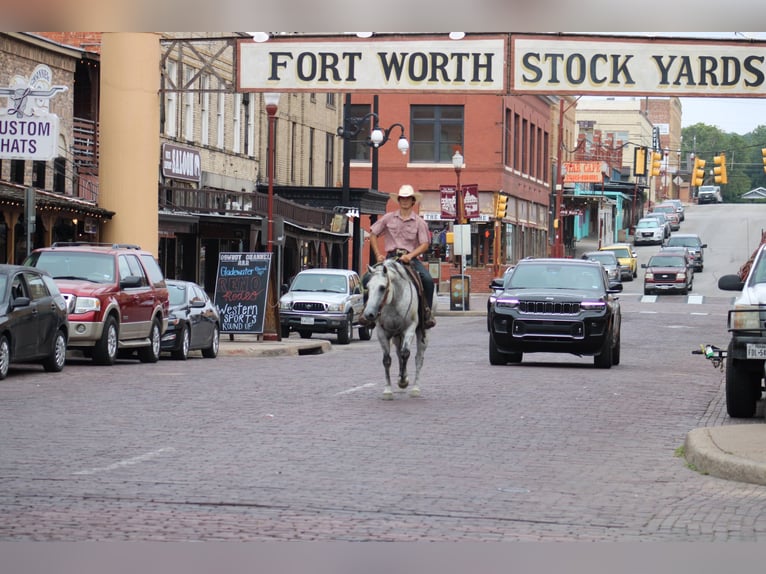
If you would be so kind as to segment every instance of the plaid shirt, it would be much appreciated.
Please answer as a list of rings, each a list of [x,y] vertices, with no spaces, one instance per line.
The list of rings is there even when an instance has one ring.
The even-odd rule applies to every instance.
[[[415,250],[421,243],[430,243],[430,234],[426,221],[413,211],[406,219],[402,218],[399,210],[388,212],[373,224],[371,228],[371,233],[383,239],[382,254],[398,249],[405,249],[409,252]]]

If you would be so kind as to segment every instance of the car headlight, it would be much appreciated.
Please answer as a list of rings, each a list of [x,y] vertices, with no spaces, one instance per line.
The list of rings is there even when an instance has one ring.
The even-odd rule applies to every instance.
[[[327,310],[331,312],[343,312],[345,307],[345,303],[332,303],[327,305]]]
[[[760,329],[760,308],[751,306],[736,306],[734,310],[730,315],[730,322],[731,324],[729,328],[733,329],[752,330],[756,330]]]
[[[646,280],[653,280],[653,273],[647,271],[644,276]]]
[[[79,314],[96,311],[100,311],[101,307],[101,303],[98,298],[88,297],[77,297],[73,313]]]
[[[513,309],[518,308],[520,303],[517,298],[506,298],[498,297],[494,304],[495,308],[504,308]]]
[[[681,280],[685,280],[686,276],[686,273],[684,272],[679,272],[676,277]]]
[[[586,310],[600,310],[606,308],[606,302],[598,300],[600,301],[582,301],[580,304],[581,309]]]
[[[280,301],[279,304],[279,309],[283,311],[290,311],[292,306],[290,301]]]

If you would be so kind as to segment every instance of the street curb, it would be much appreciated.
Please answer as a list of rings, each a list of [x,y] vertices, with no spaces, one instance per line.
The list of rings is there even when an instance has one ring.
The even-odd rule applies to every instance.
[[[763,462],[746,459],[727,451],[722,448],[723,439],[732,440],[752,440],[750,435],[759,431],[763,434],[763,429],[758,429],[756,425],[733,426],[720,427],[706,427],[694,429],[688,433],[684,444],[685,458],[689,464],[696,468],[700,472],[724,479],[761,485],[766,485],[766,466]]]

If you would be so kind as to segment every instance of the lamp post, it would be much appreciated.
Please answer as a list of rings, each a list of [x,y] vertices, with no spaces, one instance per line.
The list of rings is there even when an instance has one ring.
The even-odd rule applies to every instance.
[[[268,251],[273,253],[273,182],[274,178],[275,144],[275,129],[276,117],[280,95],[279,93],[269,93],[264,93],[264,97],[268,119],[268,188],[267,211],[267,241]]]
[[[465,311],[465,265],[466,245],[465,236],[468,235],[468,246],[470,246],[470,233],[465,233],[465,214],[464,199],[461,187],[460,180],[461,171],[464,167],[464,158],[459,149],[456,149],[452,157],[452,161],[456,176],[456,209],[457,207],[456,220],[460,225],[455,226],[454,241],[460,244],[460,254],[455,253],[460,257],[461,281],[461,310]]]
[[[395,123],[387,128],[382,128],[378,125],[379,117],[377,111],[377,96],[373,97],[375,110],[360,117],[353,117],[346,115],[351,103],[350,94],[346,94],[344,116],[344,125],[337,128],[337,135],[343,139],[343,177],[341,201],[344,208],[349,208],[351,203],[350,192],[350,174],[351,142],[373,119],[373,127],[365,143],[371,148],[372,174],[371,189],[378,189],[378,164],[377,157],[378,149],[389,141],[392,130],[397,127],[402,130],[396,146],[404,156],[409,150],[409,143],[405,135],[405,128],[401,123]],[[351,239],[353,249],[352,254],[352,268],[359,273],[361,267],[360,254],[354,242],[361,232],[360,220],[362,212],[354,221]],[[346,242],[343,249],[344,266],[348,261],[348,246]]]

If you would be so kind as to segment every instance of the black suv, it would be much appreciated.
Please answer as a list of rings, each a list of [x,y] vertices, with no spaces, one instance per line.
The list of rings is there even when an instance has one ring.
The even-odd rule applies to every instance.
[[[607,369],[620,363],[620,342],[621,312],[619,302],[613,294],[622,291],[622,283],[609,282],[604,268],[600,263],[588,260],[562,259],[522,259],[505,279],[503,289],[490,308],[489,362],[493,365],[521,362],[524,353],[544,352],[594,356],[595,367]]]

